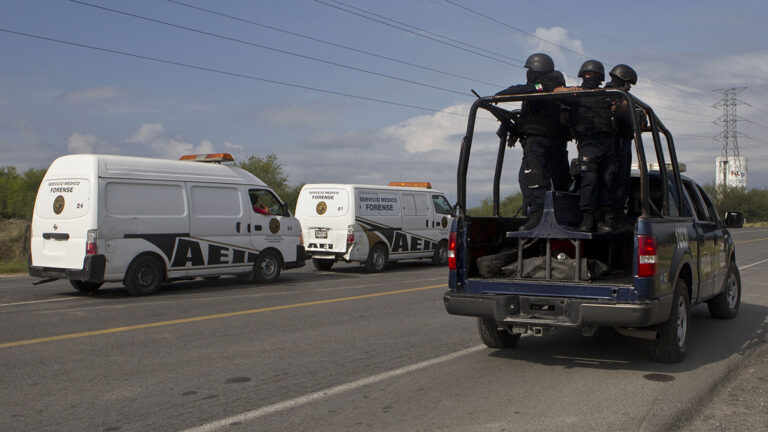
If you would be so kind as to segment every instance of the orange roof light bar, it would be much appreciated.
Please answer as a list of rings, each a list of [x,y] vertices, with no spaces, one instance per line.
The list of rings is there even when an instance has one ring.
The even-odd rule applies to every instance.
[[[407,182],[397,181],[393,181],[389,183],[389,186],[405,187],[422,188],[431,189],[432,187],[430,182]]]
[[[233,162],[234,160],[231,154],[227,153],[216,153],[214,154],[201,154],[185,155],[181,156],[179,160],[193,161],[206,162]]]

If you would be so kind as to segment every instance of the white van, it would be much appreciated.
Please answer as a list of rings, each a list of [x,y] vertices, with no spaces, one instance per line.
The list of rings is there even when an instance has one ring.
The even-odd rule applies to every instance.
[[[305,250],[317,269],[329,270],[337,260],[365,263],[369,271],[380,272],[384,270],[388,261],[431,258],[434,265],[445,265],[447,261],[447,241],[452,220],[450,204],[443,193],[432,190],[429,183],[392,182],[389,186],[338,184],[307,184],[302,188],[297,202],[296,215],[302,225]]]
[[[231,154],[221,154],[184,156],[181,161],[106,155],[69,155],[58,158],[51,164],[38,190],[32,221],[30,275],[51,280],[66,278],[79,291],[94,292],[104,282],[122,281],[130,295],[144,295],[156,292],[164,281],[197,277],[214,278],[226,274],[247,275],[260,282],[272,282],[279,277],[281,269],[303,266],[305,257],[300,235],[300,225],[273,191],[253,175],[239,168],[218,163],[202,163],[193,161],[232,162]]]

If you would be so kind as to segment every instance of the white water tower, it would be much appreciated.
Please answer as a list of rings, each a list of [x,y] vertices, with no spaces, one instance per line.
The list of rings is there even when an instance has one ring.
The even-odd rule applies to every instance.
[[[747,158],[742,156],[731,156],[727,157],[721,156],[716,158],[716,179],[715,181],[717,186],[725,185],[729,187],[747,188]]]

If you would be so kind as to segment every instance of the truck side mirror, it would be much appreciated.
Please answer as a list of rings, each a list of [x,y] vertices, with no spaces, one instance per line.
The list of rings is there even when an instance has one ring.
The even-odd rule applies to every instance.
[[[743,213],[738,211],[725,211],[724,221],[726,228],[742,228],[744,223]]]

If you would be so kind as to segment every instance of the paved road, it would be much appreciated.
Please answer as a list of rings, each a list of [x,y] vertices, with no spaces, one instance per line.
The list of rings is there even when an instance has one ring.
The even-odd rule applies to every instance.
[[[621,430],[656,431],[670,429],[702,417],[695,409],[706,404],[706,397],[768,335],[768,229],[734,231],[744,287],[742,311],[734,321],[711,320],[705,306],[693,309],[687,361],[675,366],[653,363],[646,342],[603,331],[590,338],[565,329],[543,337],[525,336],[515,350],[505,351],[481,347],[473,319],[446,315],[442,305],[447,270],[419,263],[400,264],[384,274],[367,274],[357,265],[342,265],[328,273],[307,268],[285,272],[279,284],[257,285],[235,278],[174,283],[151,297],[130,297],[117,285],[107,285],[94,296],[80,295],[62,281],[31,287],[32,278],[0,278],[0,430],[101,431],[166,430],[353,431],[404,431]]]

